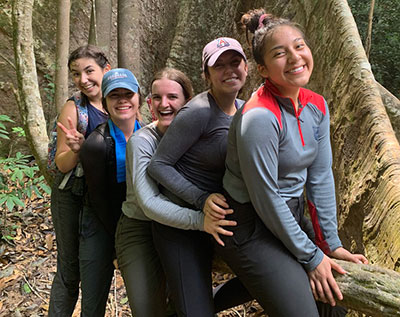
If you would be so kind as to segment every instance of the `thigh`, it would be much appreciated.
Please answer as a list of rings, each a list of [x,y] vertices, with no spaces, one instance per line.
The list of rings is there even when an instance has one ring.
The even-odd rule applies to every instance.
[[[239,234],[229,238],[225,238],[225,248],[216,244],[216,251],[227,263],[239,278],[248,290],[251,295],[254,296],[269,316],[288,316],[305,317],[318,316],[318,312],[316,306],[311,290],[307,274],[301,265],[291,254],[279,240],[255,217],[252,225],[250,222],[242,226],[238,223],[238,227]],[[243,238],[239,240],[239,236]]]
[[[73,194],[70,189],[61,190],[57,188],[52,188],[51,201],[51,209],[52,219],[56,235],[56,239],[59,265],[67,271],[75,271],[79,273],[78,265],[79,247],[79,217],[83,204],[82,197]]]
[[[150,317],[165,316],[166,306],[166,288],[165,277],[158,254],[155,248],[153,240],[150,221],[143,221],[130,218],[122,215],[118,223],[116,234],[116,249],[118,264],[120,270],[125,284],[132,312],[136,316],[148,316]]]
[[[214,311],[212,293],[211,266],[213,252],[211,239],[209,235],[203,232],[190,230],[182,230],[166,226],[153,222],[153,236],[167,279],[172,298],[179,316],[201,317],[214,316]]]

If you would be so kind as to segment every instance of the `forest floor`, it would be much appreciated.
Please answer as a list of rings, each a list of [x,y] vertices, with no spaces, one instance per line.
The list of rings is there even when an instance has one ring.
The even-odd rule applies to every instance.
[[[11,230],[11,239],[2,239],[0,246],[0,317],[41,316],[47,316],[52,279],[56,270],[56,242],[49,208],[50,202],[48,197],[41,199],[36,199],[30,202],[26,202],[27,207],[12,214],[1,211],[3,227]],[[119,317],[131,316],[130,310],[122,278],[119,271],[115,270],[114,276],[107,304],[106,317],[114,316]],[[245,316],[252,317],[265,316],[259,305],[254,301],[217,314],[218,317],[235,316]],[[214,272],[213,276],[214,286],[229,279],[231,275]],[[80,301],[77,306],[73,315],[76,317],[80,315]]]

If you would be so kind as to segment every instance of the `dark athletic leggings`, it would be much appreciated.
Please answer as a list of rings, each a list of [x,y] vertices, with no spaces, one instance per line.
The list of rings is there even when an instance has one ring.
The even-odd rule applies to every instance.
[[[229,227],[235,234],[231,237],[222,236],[226,247],[222,247],[215,243],[217,252],[227,263],[239,278],[251,294],[259,303],[270,317],[307,317],[320,316],[310,286],[307,274],[302,266],[287,249],[266,227],[257,215],[251,203],[241,204],[234,200],[225,192],[225,196],[229,205],[235,212],[226,218],[238,222],[237,227]],[[292,200],[288,205],[295,217],[307,233],[312,234],[306,231],[310,228],[307,220],[302,218],[303,212],[303,201],[300,197],[297,202]],[[328,312],[322,315],[327,316],[345,316],[345,310],[340,308],[344,313],[333,312],[329,305],[323,305]],[[297,213],[301,213],[301,217],[296,217]]]
[[[212,292],[212,283],[211,270],[213,250],[212,236],[204,232],[192,230],[183,230],[174,228],[153,222],[153,239],[163,267],[165,272],[172,300],[175,306],[178,316],[199,317],[213,317],[215,312],[244,303],[253,299],[244,287],[242,283],[236,278],[230,281],[220,289],[215,297],[215,307]]]

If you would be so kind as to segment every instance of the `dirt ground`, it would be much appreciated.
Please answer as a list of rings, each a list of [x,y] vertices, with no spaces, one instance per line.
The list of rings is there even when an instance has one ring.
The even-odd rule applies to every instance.
[[[19,210],[12,214],[2,210],[3,227],[11,228],[13,240],[2,239],[0,246],[0,317],[41,316],[47,316],[51,284],[56,268],[56,243],[49,208],[49,198],[33,200],[26,203],[27,208]],[[120,317],[131,316],[130,310],[122,278],[118,270],[116,269],[107,304],[106,315]],[[234,316],[247,316],[252,317],[265,316],[262,310],[256,302],[251,302],[220,313],[217,317]],[[221,283],[231,277],[227,274],[213,273],[214,285]],[[80,305],[79,301],[73,316],[80,316]]]

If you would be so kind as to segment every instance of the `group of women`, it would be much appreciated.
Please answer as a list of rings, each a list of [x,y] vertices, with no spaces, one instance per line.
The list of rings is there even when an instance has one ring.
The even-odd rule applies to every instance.
[[[179,70],[167,68],[157,72],[151,84],[151,109],[156,121],[144,126],[139,111],[141,103],[140,86],[135,76],[127,69],[111,69],[106,57],[96,48],[91,46],[81,47],[71,54],[68,64],[75,84],[88,108],[88,127],[84,136],[78,131],[79,120],[73,99],[66,103],[59,117],[56,163],[60,171],[53,184],[51,209],[55,227],[58,251],[57,271],[52,285],[49,316],[71,316],[79,294],[79,283],[82,291],[82,316],[103,316],[113,274],[115,258],[124,280],[133,316],[212,316],[219,311],[253,299],[257,300],[269,316],[345,316],[346,310],[334,305],[343,297],[332,274],[332,269],[344,275],[344,270],[330,258],[336,258],[359,263],[368,263],[363,255],[351,253],[342,247],[337,231],[335,198],[329,132],[329,109],[323,97],[303,87],[308,83],[313,69],[313,58],[304,35],[299,26],[289,20],[278,18],[257,9],[244,14],[241,22],[252,35],[252,50],[260,75],[266,80],[246,103],[237,97],[245,82],[248,73],[247,58],[239,42],[229,37],[214,39],[203,48],[202,67],[209,89],[193,98],[193,89],[189,78]],[[237,276],[213,292],[210,266],[215,252],[222,257]],[[77,173],[60,189],[62,174],[74,169],[79,161],[83,166],[86,191],[79,190],[83,178]],[[306,192],[311,222],[304,214],[304,192]]]

